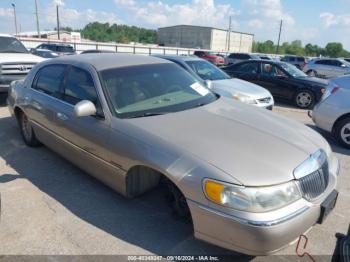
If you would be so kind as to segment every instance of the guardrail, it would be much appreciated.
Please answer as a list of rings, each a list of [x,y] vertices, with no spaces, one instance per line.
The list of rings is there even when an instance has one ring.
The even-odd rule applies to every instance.
[[[141,45],[137,44],[134,45],[130,44],[126,44],[94,42],[66,42],[57,40],[43,39],[32,38],[22,37],[17,37],[24,45],[27,49],[34,48],[43,43],[61,43],[72,45],[78,53],[83,51],[92,49],[97,50],[105,50],[114,51],[120,53],[145,54],[144,55],[158,54],[181,55],[192,55],[196,51],[201,50],[199,49],[181,48],[145,45]],[[223,53],[222,51],[217,53]]]

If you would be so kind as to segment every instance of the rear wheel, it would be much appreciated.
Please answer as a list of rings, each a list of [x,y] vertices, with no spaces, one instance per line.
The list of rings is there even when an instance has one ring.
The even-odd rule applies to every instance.
[[[299,90],[295,96],[295,102],[296,106],[300,108],[307,109],[313,107],[313,106],[315,102],[315,96],[311,91],[307,90],[301,90],[300,92]]]
[[[335,125],[335,130],[334,130],[337,141],[344,147],[350,149],[350,117],[346,117],[348,118],[343,119]]]
[[[23,112],[21,112],[18,114],[18,118],[20,129],[21,134],[24,141],[27,145],[32,147],[36,147],[40,145],[40,143],[37,139],[35,135],[34,131],[28,118]]]

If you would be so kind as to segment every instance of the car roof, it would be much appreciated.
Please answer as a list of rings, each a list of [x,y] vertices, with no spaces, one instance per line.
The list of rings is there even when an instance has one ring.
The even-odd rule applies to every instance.
[[[288,64],[288,63],[281,61],[272,60],[262,59],[250,59],[252,60],[248,60],[244,61],[234,64],[235,65],[247,63],[256,62],[267,62],[273,64],[281,65]]]
[[[189,56],[173,55],[152,55],[155,57],[171,60],[180,61],[206,61],[198,57],[194,56]]]
[[[53,63],[55,64],[60,63],[74,64],[79,63],[93,66],[98,71],[114,68],[121,68],[123,67],[134,66],[152,64],[171,64],[172,62],[162,59],[150,56],[129,54],[107,53],[91,53],[93,54],[77,55],[63,56],[56,59],[52,62],[46,62],[49,64]]]
[[[39,45],[44,45],[59,46],[72,47],[72,46],[68,44],[65,44],[61,43],[63,44],[59,43],[43,43]]]

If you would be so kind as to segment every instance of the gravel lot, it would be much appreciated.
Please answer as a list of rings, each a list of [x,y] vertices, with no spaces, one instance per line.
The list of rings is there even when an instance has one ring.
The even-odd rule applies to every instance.
[[[125,199],[45,147],[35,149],[26,147],[21,139],[15,120],[10,117],[7,107],[3,105],[0,108],[0,189],[2,201],[2,210],[0,228],[0,255],[89,255],[93,254],[104,255],[141,255],[153,254],[157,255],[202,254],[229,255],[234,253],[193,239],[191,225],[178,220],[172,215],[160,193],[154,191],[133,200]],[[306,251],[313,255],[328,255],[324,260],[330,260],[335,248],[336,240],[335,233],[346,233],[350,222],[350,151],[337,147],[329,137],[325,134],[340,160],[342,168],[339,183],[340,196],[336,208],[323,225],[317,225],[308,233],[309,241]],[[314,128],[305,111],[285,106],[276,106],[275,111],[286,116],[302,122]],[[295,255],[295,243],[277,254]],[[279,256],[282,261],[286,257]]]

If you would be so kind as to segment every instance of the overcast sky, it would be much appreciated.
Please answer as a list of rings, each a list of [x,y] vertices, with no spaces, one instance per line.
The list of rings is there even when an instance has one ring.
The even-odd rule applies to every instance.
[[[38,0],[40,24],[42,30],[47,29],[52,30],[56,25],[56,4],[60,6],[61,25],[76,28],[80,28],[89,22],[96,21],[132,25],[155,29],[164,26],[180,24],[205,25],[228,29],[229,16],[232,15],[232,26],[233,30],[246,32],[255,34],[255,39],[261,41],[270,39],[276,42],[277,38],[280,18],[284,21],[282,36],[282,41],[288,41],[299,39],[305,44],[310,42],[323,46],[329,42],[342,42],[345,47],[350,50],[350,0],[221,0],[101,0]],[[11,3],[15,3],[17,10],[18,22],[22,31],[36,31],[34,0],[0,0],[0,33],[14,33],[14,21]]]

